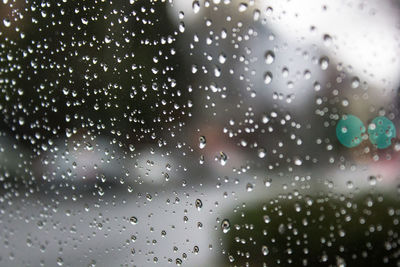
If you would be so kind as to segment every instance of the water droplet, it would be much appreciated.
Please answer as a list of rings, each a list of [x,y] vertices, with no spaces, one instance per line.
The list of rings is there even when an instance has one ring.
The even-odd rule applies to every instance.
[[[135,217],[134,216],[130,217],[130,223],[134,225],[136,225],[138,221],[139,220]]]
[[[271,7],[267,7],[266,9],[266,13],[264,13],[268,16],[271,16],[273,12],[273,8]]]
[[[225,54],[223,53],[219,54],[219,55],[218,59],[221,64],[224,64],[226,62],[226,58],[227,58]]]
[[[179,30],[182,34],[185,30],[185,26],[184,22],[180,22],[179,25]]]
[[[394,147],[395,151],[398,152],[400,151],[400,142],[396,142],[395,146]]]
[[[261,158],[265,158],[266,154],[266,150],[264,148],[260,148],[259,150],[258,148],[258,157]]]
[[[206,138],[204,136],[200,136],[199,139],[199,148],[202,149],[206,146]]]
[[[246,3],[240,3],[238,9],[239,12],[245,12],[247,10],[248,6]]]
[[[130,144],[129,146],[129,150],[132,152],[136,151],[135,150],[135,148],[133,144]]]
[[[200,164],[204,164],[205,160],[205,159],[204,155],[201,155],[199,161]]]
[[[228,158],[226,154],[224,152],[220,152],[219,161],[222,166],[224,166],[227,162]]]
[[[294,160],[294,164],[297,166],[301,166],[302,165],[302,161],[299,157],[295,157]]]
[[[112,41],[111,40],[110,36],[106,35],[104,41],[106,41],[104,42],[108,44]]]
[[[258,21],[261,15],[261,13],[259,9],[255,9],[253,12],[253,19],[254,21]]]
[[[196,0],[197,1],[193,1],[192,6],[193,11],[194,13],[198,13],[200,10],[200,2]]]
[[[272,179],[268,178],[264,180],[264,184],[266,187],[270,187],[272,182]]]
[[[248,192],[252,192],[254,188],[253,184],[251,183],[247,183],[246,187],[246,191]]]
[[[220,77],[221,75],[221,69],[217,66],[215,66],[214,69],[214,76],[216,77]]]
[[[62,266],[63,264],[64,263],[62,258],[60,257],[58,257],[57,260],[57,264],[58,266]]]
[[[324,34],[323,37],[323,42],[325,46],[330,46],[332,42],[332,39],[330,35],[326,34]]]
[[[267,71],[264,75],[264,83],[266,84],[270,84],[272,81],[273,77],[272,73],[268,71],[268,73]]]
[[[263,245],[261,249],[263,255],[266,256],[269,254],[269,250],[267,246],[265,245]]]
[[[270,50],[266,52],[264,58],[265,56],[265,63],[267,64],[271,64],[273,63],[275,59],[275,55],[273,51]]]
[[[348,189],[352,189],[354,187],[354,183],[351,181],[347,181],[346,185]]]
[[[263,124],[267,124],[269,121],[270,120],[268,116],[264,114],[262,117],[262,122]]]
[[[193,64],[192,67],[192,72],[193,74],[197,73],[198,69],[197,65]]]
[[[200,199],[196,199],[195,204],[195,205],[198,210],[202,210],[201,209],[203,205],[202,201]]]
[[[377,182],[377,180],[376,176],[372,176],[374,175],[370,176],[369,175],[368,180],[370,185],[375,186]]]
[[[3,18],[3,23],[5,27],[10,27],[11,25],[11,21],[9,19],[5,18],[4,20]]]
[[[351,87],[354,89],[358,88],[360,84],[360,81],[358,77],[354,77],[351,82]]]
[[[221,227],[224,234],[225,232],[225,234],[229,232],[230,228],[230,223],[228,219],[224,219],[221,224]]]
[[[329,58],[324,56],[325,57],[321,57],[319,61],[319,64],[322,70],[326,70],[329,66]]]

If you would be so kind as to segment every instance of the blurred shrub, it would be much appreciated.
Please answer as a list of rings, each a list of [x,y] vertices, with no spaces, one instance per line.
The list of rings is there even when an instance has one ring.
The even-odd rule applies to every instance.
[[[226,265],[235,266],[400,266],[400,240],[399,235],[400,203],[398,198],[379,195],[367,195],[363,194],[354,198],[340,197],[333,199],[326,197],[306,197],[300,200],[274,199],[263,205],[249,206],[240,211],[227,217],[230,221],[231,229],[222,239],[227,261]]]

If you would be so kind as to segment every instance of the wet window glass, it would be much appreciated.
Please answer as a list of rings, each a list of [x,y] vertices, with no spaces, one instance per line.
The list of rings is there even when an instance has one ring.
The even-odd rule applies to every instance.
[[[342,266],[400,266],[400,5],[398,1],[316,0],[305,1],[251,0],[171,0],[72,1],[0,0],[0,266]]]

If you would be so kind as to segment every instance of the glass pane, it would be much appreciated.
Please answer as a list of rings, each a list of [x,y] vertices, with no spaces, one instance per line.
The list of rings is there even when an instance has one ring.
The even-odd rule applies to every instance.
[[[400,144],[399,140],[400,40],[400,5],[398,1],[340,1],[172,0],[70,1],[1,0],[0,12],[0,266],[383,266],[400,266]]]

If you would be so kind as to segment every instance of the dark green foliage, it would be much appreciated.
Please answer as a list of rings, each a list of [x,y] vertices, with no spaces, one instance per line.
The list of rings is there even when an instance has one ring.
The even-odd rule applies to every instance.
[[[267,266],[397,266],[400,262],[400,203],[398,199],[385,196],[365,195],[360,195],[355,198],[330,199],[322,197],[297,200],[276,199],[270,201],[264,205],[250,206],[243,211],[244,217],[234,214],[230,220],[232,225],[231,230],[222,240],[228,254],[234,257],[234,261],[229,265],[236,266],[263,266],[263,262]],[[262,249],[264,245],[268,247],[268,254],[263,256]],[[266,224],[265,219],[271,221]]]

